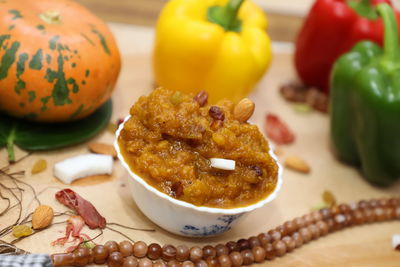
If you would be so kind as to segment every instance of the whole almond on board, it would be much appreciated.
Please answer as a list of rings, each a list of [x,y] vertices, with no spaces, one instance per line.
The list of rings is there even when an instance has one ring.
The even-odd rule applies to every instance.
[[[299,172],[305,173],[309,173],[311,170],[310,166],[309,165],[306,161],[301,158],[297,156],[288,156],[285,160],[284,164],[285,164],[286,167]]]
[[[35,210],[32,215],[32,227],[35,229],[41,229],[46,227],[50,225],[53,219],[54,215],[53,209],[49,206],[45,205],[39,205]]]
[[[88,146],[89,150],[94,153],[99,154],[109,155],[116,159],[117,155],[117,154],[113,146],[108,144],[100,143],[90,143]]]
[[[253,115],[255,107],[255,105],[250,99],[246,98],[244,98],[235,106],[233,114],[234,115],[234,119],[238,120],[240,122],[245,122]]]

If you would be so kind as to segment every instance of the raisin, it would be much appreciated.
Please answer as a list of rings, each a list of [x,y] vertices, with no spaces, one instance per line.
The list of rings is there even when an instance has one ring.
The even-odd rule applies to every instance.
[[[36,174],[41,172],[45,170],[47,167],[47,161],[43,159],[40,159],[36,161],[33,166],[31,172],[32,174]]]
[[[181,103],[182,101],[183,103],[183,96],[181,92],[177,91],[171,96],[170,100],[173,105],[177,105]]]
[[[214,119],[217,120],[221,120],[222,122],[225,118],[224,112],[223,111],[220,107],[216,106],[211,106],[209,111],[209,115]]]
[[[322,195],[322,198],[325,203],[330,207],[336,204],[336,199],[332,192],[328,190],[325,190]]]
[[[263,175],[263,171],[262,170],[259,166],[255,165],[251,166],[250,168],[255,172],[256,176],[261,176]]]
[[[12,232],[14,236],[18,238],[31,235],[33,232],[32,228],[26,225],[17,225],[12,228]]]
[[[181,183],[182,182],[176,182],[172,185],[171,190],[173,195],[177,198],[178,198],[183,195],[183,187]]]
[[[200,107],[202,107],[206,105],[208,101],[208,94],[207,92],[203,90],[196,94],[196,96],[192,99],[198,103]]]

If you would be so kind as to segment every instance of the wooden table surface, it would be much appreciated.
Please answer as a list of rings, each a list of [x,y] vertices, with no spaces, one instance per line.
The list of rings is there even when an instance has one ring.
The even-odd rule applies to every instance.
[[[329,148],[327,115],[316,112],[300,114],[277,93],[280,85],[295,78],[291,53],[284,52],[278,45],[271,68],[250,97],[256,104],[256,110],[252,120],[263,130],[265,114],[270,111],[276,113],[290,125],[297,137],[294,144],[282,147],[281,160],[290,155],[299,155],[311,164],[312,172],[308,175],[301,174],[288,170],[284,170],[284,181],[282,189],[276,200],[262,208],[253,212],[232,230],[218,237],[203,239],[189,239],[170,234],[152,223],[140,212],[131,198],[127,186],[128,173],[115,161],[113,175],[100,180],[81,179],[75,182],[71,188],[93,203],[109,222],[117,222],[134,227],[155,229],[157,232],[145,232],[119,229],[135,240],[143,240],[148,242],[195,245],[216,244],[251,236],[276,226],[284,221],[309,212],[310,208],[321,202],[321,193],[325,190],[331,190],[341,203],[388,196],[399,195],[400,182],[385,190],[371,186],[360,177],[358,171],[337,161],[333,156]],[[391,246],[391,238],[394,233],[400,234],[400,221],[394,221],[351,228],[324,237],[280,258],[261,264],[268,266],[400,266],[400,253],[393,250]],[[127,115],[130,107],[140,95],[147,94],[153,89],[153,81],[151,69],[151,53],[153,30],[149,28],[113,24],[111,27],[115,34],[123,54],[123,69],[113,97],[114,108],[113,117],[114,121]],[[70,186],[64,185],[53,176],[52,171],[53,164],[66,158],[88,152],[86,143],[80,145],[55,151],[36,152],[25,160],[12,167],[12,171],[26,170],[24,181],[30,183],[39,191],[42,203],[50,205],[57,211],[67,210],[53,198],[56,191]],[[66,224],[59,224],[17,243],[20,247],[32,252],[50,253],[63,251],[66,247],[51,247],[50,242],[63,235]],[[46,171],[32,176],[30,171],[35,161],[42,158],[46,159],[49,166]],[[102,244],[111,239],[122,241],[124,238],[106,229],[104,235],[95,241]],[[28,205],[32,199],[29,189],[25,188],[24,215],[35,208],[35,204]],[[93,140],[112,144],[114,137],[109,131],[104,131]],[[0,229],[12,221],[18,216],[15,211],[0,219]],[[3,148],[0,152],[0,167],[6,165],[6,154]],[[95,237],[98,232],[84,227],[83,232]],[[26,152],[17,150],[17,157],[21,157]],[[6,203],[0,201],[0,211]],[[11,241],[13,236],[7,236],[6,240]],[[57,218],[56,221],[62,221],[67,218]]]

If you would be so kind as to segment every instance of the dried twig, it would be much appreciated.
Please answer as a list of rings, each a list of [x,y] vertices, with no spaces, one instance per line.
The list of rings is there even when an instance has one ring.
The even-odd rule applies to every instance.
[[[38,205],[41,205],[41,203],[37,196],[36,190],[29,184],[15,177],[11,174],[9,174],[0,170],[0,174],[4,174],[3,175],[8,177],[8,178],[20,183],[21,183],[29,187],[32,191],[34,195],[34,199],[37,201]],[[22,194],[21,196],[21,202],[22,200]]]
[[[1,216],[7,212],[10,208],[11,204],[11,202],[10,198],[6,197],[2,195],[1,190],[0,191],[0,198],[7,201],[7,207],[0,213],[0,217]]]
[[[23,236],[15,239],[10,242],[12,244],[14,244],[28,237],[30,237],[34,235],[47,229],[49,229],[49,227],[46,227],[46,228],[35,230],[31,235],[27,236]],[[62,221],[60,222],[55,222],[50,225],[54,225],[66,223],[66,221]]]
[[[17,206],[19,206],[18,216],[16,221],[11,225],[0,230],[0,237],[4,236],[6,232],[7,234],[11,228],[12,229],[13,226],[17,225],[21,217],[22,213],[22,195],[19,199],[18,197],[13,191],[6,186],[1,183],[0,184],[1,188],[2,187],[10,193],[17,201]],[[12,208],[8,208],[8,209],[4,211],[4,215],[5,214]],[[16,185],[17,187],[19,186],[17,185]]]
[[[84,240],[78,243],[76,246],[71,252],[73,252],[78,249],[81,245],[85,243],[94,241],[96,239],[102,235],[103,235],[103,230],[100,228],[99,227],[100,233],[98,234],[94,237],[88,240]]]
[[[113,225],[121,227],[127,229],[139,231],[153,232],[157,231],[155,229],[151,229],[137,228],[127,226],[117,223],[107,223],[108,226]]]
[[[13,245],[4,241],[0,240],[0,254],[20,255],[23,254],[28,254],[30,253],[24,250],[20,249]]]
[[[10,163],[7,165],[1,168],[0,170],[5,172],[8,171],[11,166],[16,164],[22,161],[34,153],[32,152],[28,152],[28,153],[12,163]]]
[[[106,229],[110,230],[119,234],[123,236],[129,240],[133,243],[136,242],[130,238],[130,237],[119,231],[109,227],[110,226],[106,226]]]

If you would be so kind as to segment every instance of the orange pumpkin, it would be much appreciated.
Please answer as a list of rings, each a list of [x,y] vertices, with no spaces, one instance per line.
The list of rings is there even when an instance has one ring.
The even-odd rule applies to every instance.
[[[121,62],[119,50],[109,29],[102,21],[84,7],[72,1],[66,0],[0,0],[0,109],[13,116],[26,118],[32,120],[46,122],[59,122],[79,119],[89,115],[110,98],[120,70]]]

